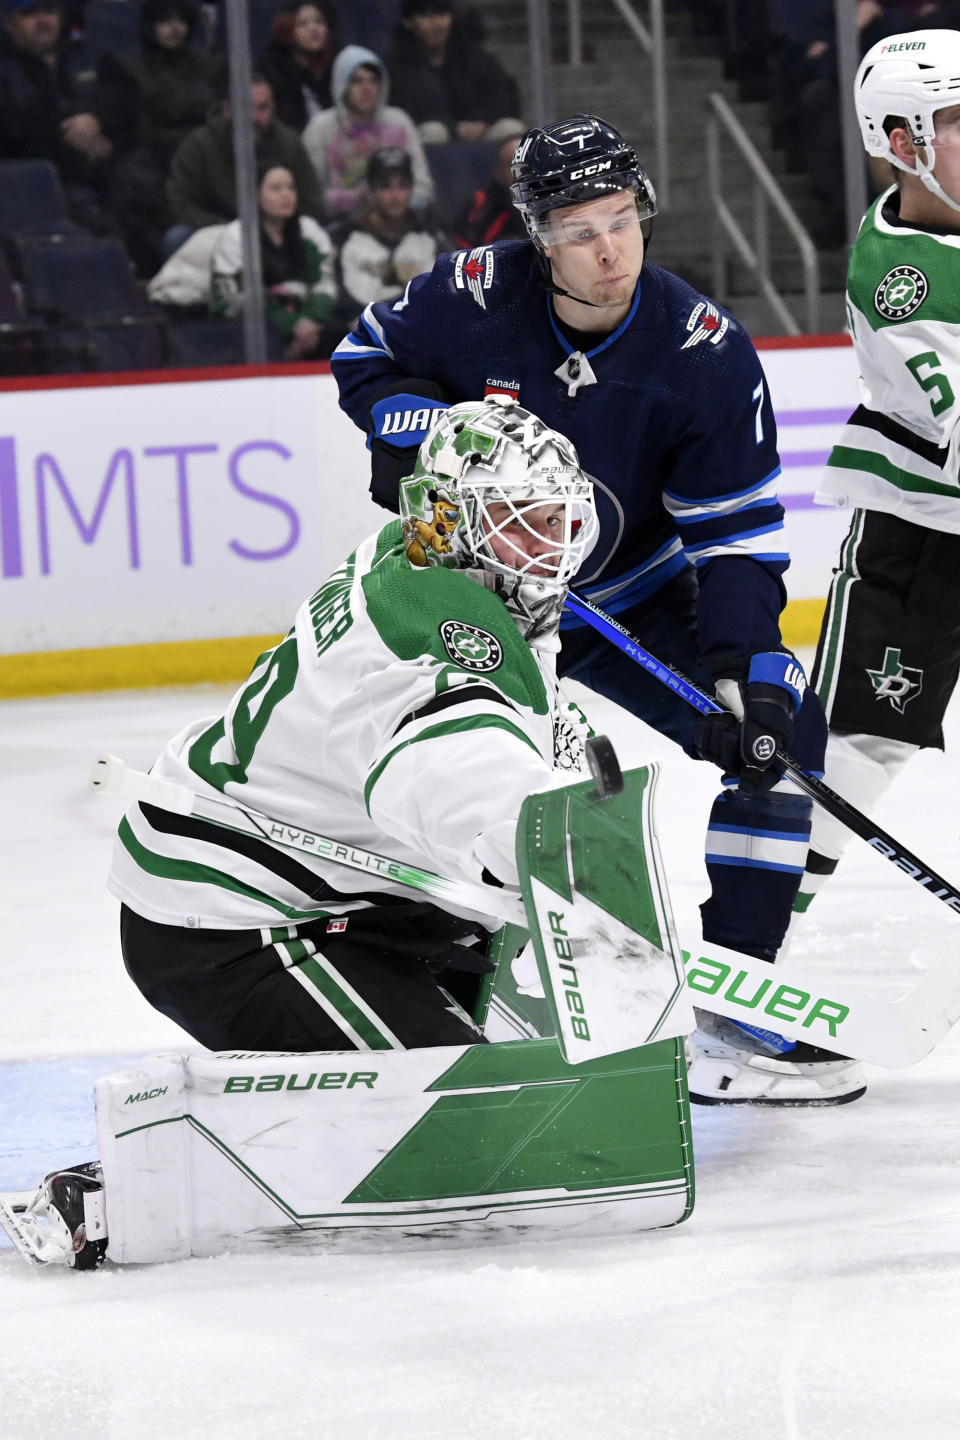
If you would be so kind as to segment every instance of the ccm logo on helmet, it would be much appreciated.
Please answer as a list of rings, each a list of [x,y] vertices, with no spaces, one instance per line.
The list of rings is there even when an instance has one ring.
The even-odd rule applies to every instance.
[[[586,166],[576,170],[572,170],[569,177],[571,181],[587,177],[612,169],[612,159],[607,161]]]

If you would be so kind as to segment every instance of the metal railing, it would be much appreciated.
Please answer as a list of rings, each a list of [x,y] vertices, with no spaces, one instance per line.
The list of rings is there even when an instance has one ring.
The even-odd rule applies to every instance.
[[[663,0],[648,0],[649,25],[645,24],[628,0],[609,0],[650,61],[651,97],[651,112],[654,130],[655,171],[653,176],[660,208],[668,209],[670,188]],[[566,0],[568,13],[568,57],[571,67],[583,64],[581,0]]]
[[[770,276],[769,208],[774,210],[798,248],[803,272],[804,309],[807,334],[819,332],[820,290],[819,259],[813,242],[748,135],[723,96],[713,91],[709,96],[706,128],[707,198],[712,218],[712,289],[714,298],[725,304],[727,297],[726,256],[728,240],[744,263],[754,272],[760,292],[788,335],[803,333]],[[721,131],[734,147],[752,177],[753,215],[753,243],[749,240],[725,201],[721,163]]]
[[[654,180],[660,208],[665,211],[669,204],[670,186],[663,0],[648,0],[649,24],[644,23],[629,0],[609,0],[650,61],[650,108],[654,130]],[[533,123],[542,124],[558,118],[553,112],[553,95],[550,71],[550,0],[527,0],[530,65],[530,94]],[[572,68],[582,65],[584,56],[582,8],[581,0],[564,0],[567,10],[567,61]]]

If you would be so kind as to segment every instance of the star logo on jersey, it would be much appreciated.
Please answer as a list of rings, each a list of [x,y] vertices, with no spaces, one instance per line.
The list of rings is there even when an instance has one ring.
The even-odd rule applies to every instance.
[[[901,664],[901,652],[899,648],[886,647],[881,670],[867,668],[866,673],[874,689],[876,701],[888,700],[896,711],[902,715],[907,704],[922,692],[923,669],[906,667]]]
[[[929,290],[928,282],[923,272],[909,265],[902,265],[890,270],[881,281],[875,292],[874,303],[876,310],[885,318],[892,321],[900,321],[913,314],[922,304]]]
[[[468,252],[463,250],[457,254],[454,270],[454,282],[458,290],[468,289],[475,302],[482,308],[486,309],[485,292],[492,287],[494,275],[494,253],[490,247],[478,247]]]
[[[442,623],[438,630],[447,655],[461,668],[471,671],[492,671],[499,667],[503,659],[502,646],[495,636],[485,630],[457,621],[449,620]]]
[[[682,349],[691,348],[704,341],[714,345],[719,344],[728,329],[729,321],[727,317],[721,316],[717,308],[707,301],[702,301],[695,306],[687,320],[685,327],[690,337],[682,344]]]

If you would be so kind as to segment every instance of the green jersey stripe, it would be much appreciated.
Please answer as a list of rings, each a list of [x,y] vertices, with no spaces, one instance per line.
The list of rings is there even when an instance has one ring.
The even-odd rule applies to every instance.
[[[960,496],[960,490],[956,484],[946,485],[908,471],[894,464],[884,456],[864,449],[856,449],[838,444],[832,451],[827,463],[827,469],[847,469],[872,474],[901,490],[911,493],[937,494],[956,499]]]
[[[240,894],[264,904],[293,920],[305,920],[322,918],[329,913],[322,909],[303,910],[289,905],[212,867],[196,862],[178,860],[156,854],[145,847],[134,834],[128,820],[124,816],[118,830],[119,839],[137,865],[147,873],[161,878],[217,887]]]
[[[823,641],[812,679],[812,684],[829,721],[839,673],[838,667],[841,654],[851,590],[859,577],[857,562],[858,547],[863,533],[866,511],[857,510],[850,529],[841,547],[840,566],[830,587],[825,619],[822,630]]]
[[[394,747],[373,770],[367,780],[364,789],[364,797],[367,813],[370,814],[370,798],[375,785],[392,758],[409,746],[422,741],[478,729],[500,728],[507,731],[521,740],[539,755],[536,745],[519,727],[504,717],[491,715],[480,715],[442,723],[424,729],[417,735]]]

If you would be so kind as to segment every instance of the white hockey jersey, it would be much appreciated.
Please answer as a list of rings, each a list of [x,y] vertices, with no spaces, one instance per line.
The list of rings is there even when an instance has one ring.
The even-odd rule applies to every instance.
[[[169,743],[151,773],[208,798],[231,799],[272,819],[459,879],[480,882],[485,865],[506,884],[517,883],[513,846],[517,815],[525,795],[554,784],[556,693],[552,654],[530,650],[502,601],[463,571],[412,568],[403,551],[398,520],[359,546],[300,608],[290,634],[261,657],[223,716],[196,720]],[[391,880],[146,805],[133,805],[121,822],[109,882],[111,891],[144,918],[171,925],[224,929],[276,927],[342,913],[410,892]]]
[[[850,258],[847,291],[848,316],[860,372],[860,404],[834,445],[816,499],[824,504],[846,504],[895,514],[908,521],[942,531],[960,533],[960,235],[934,233],[897,222],[895,186],[883,194],[866,214]]]

